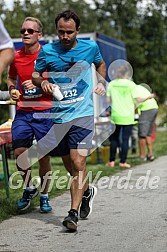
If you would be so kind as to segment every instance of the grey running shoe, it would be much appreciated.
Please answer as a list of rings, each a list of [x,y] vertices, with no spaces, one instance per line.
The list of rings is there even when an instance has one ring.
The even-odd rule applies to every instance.
[[[62,222],[63,226],[65,226],[68,230],[75,231],[77,230],[78,214],[77,211],[76,211],[72,209],[67,213],[69,213],[67,217],[65,217],[63,223]]]
[[[81,204],[80,209],[80,218],[84,219],[88,217],[91,214],[92,210],[93,201],[97,193],[97,188],[94,186],[90,186],[89,189],[89,194],[88,196],[84,195],[83,195]]]

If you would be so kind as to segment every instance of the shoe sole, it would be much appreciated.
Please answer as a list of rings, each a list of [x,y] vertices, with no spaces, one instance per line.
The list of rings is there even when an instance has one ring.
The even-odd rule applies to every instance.
[[[75,222],[71,221],[63,221],[63,226],[65,226],[68,230],[75,231],[77,230],[77,224]]]
[[[92,208],[94,199],[97,193],[97,188],[95,187],[93,187],[94,191],[94,194],[89,203],[90,211],[87,217],[92,213]]]
[[[40,208],[40,213],[49,213],[53,210],[52,209],[48,211],[42,210]]]
[[[83,217],[82,218],[80,214],[80,217],[81,219],[85,219],[90,216],[90,215],[92,212],[92,208],[94,199],[97,193],[97,188],[93,186],[92,189],[93,187],[94,193],[94,194],[89,203],[89,206],[90,210],[87,216]]]
[[[37,191],[33,196],[26,207],[22,208],[17,207],[18,210],[23,211],[27,209],[30,205],[31,204],[31,200],[37,196],[39,192]]]

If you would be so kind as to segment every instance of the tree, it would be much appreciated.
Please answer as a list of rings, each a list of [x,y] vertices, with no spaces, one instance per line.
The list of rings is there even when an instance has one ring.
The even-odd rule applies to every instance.
[[[166,68],[167,58],[167,28],[167,4],[165,0],[156,0],[148,3],[143,8],[142,1],[134,0],[120,0],[116,1],[112,0],[102,0],[104,1],[94,0],[95,10],[98,16],[98,25],[99,31],[103,32],[110,36],[112,36],[125,42],[127,50],[127,59],[134,69],[134,81],[139,84],[144,82],[149,84],[158,95],[162,103],[167,97],[166,73],[167,67]]]
[[[162,1],[156,1],[157,6],[155,7],[153,3],[148,5],[141,23],[142,45],[145,51],[145,55],[146,63],[142,66],[145,70],[143,73],[145,79],[148,84],[150,84],[153,89],[159,96],[161,102],[163,102],[166,98],[167,87],[166,82],[166,73],[167,67],[166,69],[167,61],[167,45],[166,30],[167,20],[166,13],[163,11],[167,8],[167,4]]]
[[[90,9],[88,3],[87,5],[84,1],[74,0],[76,1],[70,0],[66,0],[60,1],[50,0],[46,1],[44,0],[40,0],[39,5],[39,11],[40,9],[39,17],[42,22],[44,26],[44,34],[48,34],[50,35],[55,34],[55,24],[54,20],[58,13],[64,11],[62,10],[70,9],[74,10],[79,16],[81,20],[81,32],[87,32],[94,31],[96,24],[96,15],[92,9]]]

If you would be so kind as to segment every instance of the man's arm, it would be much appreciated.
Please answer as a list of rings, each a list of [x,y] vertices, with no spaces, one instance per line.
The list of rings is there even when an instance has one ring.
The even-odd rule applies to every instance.
[[[8,77],[7,82],[9,93],[10,97],[14,100],[19,100],[20,96],[20,92],[16,89],[16,78],[14,78]]]
[[[2,49],[0,52],[0,83],[1,81],[1,77],[3,72],[7,66],[11,63],[14,58],[15,53],[13,48],[5,48],[7,49]]]
[[[104,61],[105,60],[101,60],[100,64],[96,65],[97,77],[98,82],[96,86],[94,87],[93,92],[94,92],[99,95],[101,95],[101,96],[105,94],[106,90],[106,79],[105,81],[106,75],[106,65]]]
[[[100,64],[96,65],[96,70],[98,74],[98,80],[105,80],[106,76],[106,65],[104,61],[105,60],[101,60]]]
[[[42,88],[43,91],[47,93],[52,94],[53,92],[53,84],[48,82],[48,81],[43,78],[41,73],[36,71],[34,68],[34,72],[32,74],[32,83],[36,86]]]
[[[14,53],[14,48],[12,40],[7,31],[0,17],[0,84],[1,82],[1,78],[2,74],[5,69],[12,61],[14,57],[15,51]]]

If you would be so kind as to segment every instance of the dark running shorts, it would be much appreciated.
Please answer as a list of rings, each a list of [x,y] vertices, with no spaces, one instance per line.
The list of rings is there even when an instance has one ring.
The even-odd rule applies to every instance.
[[[59,124],[54,124],[53,128],[54,128],[54,132],[53,134],[53,130],[51,136],[53,145],[57,146],[57,148],[53,149],[50,153],[51,156],[57,155],[62,156],[67,155],[70,153],[70,149],[91,149],[92,147],[92,140],[94,133],[94,116],[86,116],[88,117],[78,118],[73,120],[67,123]]]
[[[141,137],[151,136],[153,130],[154,124],[158,111],[158,109],[150,109],[152,110],[142,111],[139,117],[138,128],[138,136]]]
[[[53,124],[52,119],[38,118],[37,119],[33,117],[33,114],[38,112],[36,111],[33,112],[17,111],[14,120],[12,124],[12,144],[14,149],[21,147],[29,148],[32,145],[34,138],[38,141],[46,135],[52,126]],[[50,113],[50,110],[46,110],[44,111],[39,111],[39,113]]]

